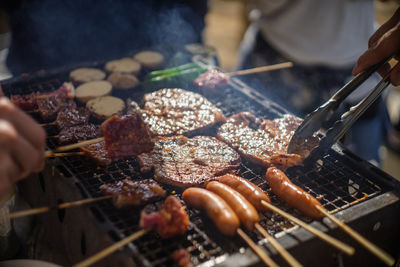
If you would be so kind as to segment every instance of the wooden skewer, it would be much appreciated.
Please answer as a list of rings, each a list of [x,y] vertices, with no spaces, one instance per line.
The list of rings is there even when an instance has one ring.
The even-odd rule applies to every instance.
[[[280,244],[277,240],[270,235],[268,233],[258,222],[257,224],[256,222],[255,227],[270,243],[277,251],[286,261],[290,266],[297,267],[301,267],[302,265],[283,247]]]
[[[267,266],[274,267],[278,267],[278,266],[260,247],[255,244],[252,240],[242,229],[238,228],[237,230],[237,234],[247,243],[260,258]]]
[[[73,144],[62,146],[59,147],[54,150],[49,150],[45,152],[45,156],[48,157],[56,152],[59,152],[66,151],[82,147],[88,145],[104,141],[104,137],[101,137],[97,138],[80,142]]]
[[[112,196],[110,195],[105,195],[107,196],[103,196],[95,198],[91,198],[70,202],[62,203],[56,206],[57,209],[63,209],[71,207],[79,206],[99,201],[112,198]],[[47,212],[51,210],[53,208],[49,207],[39,207],[41,208],[36,208],[27,210],[19,211],[11,213],[7,216],[9,219],[13,219],[21,217],[33,215]]]
[[[72,156],[85,155],[85,153],[80,151],[81,152],[64,152],[49,154],[51,153],[46,154],[46,157],[50,158],[53,157],[63,157]]]
[[[362,236],[357,232],[339,220],[323,208],[316,206],[319,211],[320,211],[340,228],[347,233],[358,242],[384,262],[386,264],[389,266],[393,266],[395,263],[395,259],[392,257],[387,253],[372,243]]]
[[[89,266],[100,260],[105,257],[111,254],[120,248],[141,237],[150,231],[151,230],[142,229],[125,238],[93,255],[83,261],[72,266],[76,267],[80,267]]]
[[[54,122],[52,122],[40,124],[41,127],[49,126],[56,125],[56,124],[55,120]]]
[[[225,72],[226,75],[231,77],[234,76],[246,75],[255,73],[264,72],[281,69],[293,67],[293,63],[291,62],[286,62],[284,63],[280,63],[278,64],[265,66],[253,68],[251,69],[242,70],[226,73]]]
[[[297,224],[306,230],[312,233],[316,236],[334,247],[351,256],[355,253],[355,249],[352,247],[340,241],[309,225],[300,220],[284,211],[263,200],[262,199],[262,204],[267,207],[274,212],[288,219],[296,224]]]

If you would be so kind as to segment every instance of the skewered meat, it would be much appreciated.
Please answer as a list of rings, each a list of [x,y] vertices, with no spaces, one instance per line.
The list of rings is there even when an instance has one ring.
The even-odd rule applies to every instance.
[[[271,202],[267,194],[262,191],[259,187],[247,180],[241,177],[230,174],[227,174],[216,178],[215,180],[219,182],[227,185],[235,190],[245,197],[257,210],[261,212],[265,212],[270,210],[260,202],[263,200],[270,203]]]
[[[37,104],[36,97],[40,94],[37,92],[33,92],[33,93],[21,95],[11,95],[10,97],[10,101],[17,106],[22,109],[27,111],[36,109],[37,108]]]
[[[115,182],[111,184],[107,184],[100,186],[100,191],[104,194],[112,196],[113,205],[117,208],[124,208],[132,206],[140,206],[160,199],[165,197],[166,193],[162,187],[158,183],[153,180],[149,179],[135,181],[130,178],[126,178]]]
[[[10,98],[11,102],[17,106],[24,110],[33,110],[37,108],[38,107],[37,98],[39,97],[46,98],[52,96],[57,96],[63,98],[74,98],[75,94],[75,90],[73,85],[70,83],[66,83],[66,82],[61,85],[61,87],[56,90],[52,92],[47,93],[43,93],[35,92],[27,94],[21,95],[11,95]]]
[[[105,144],[109,157],[114,158],[119,158],[132,156],[136,156],[142,153],[152,151],[154,145],[147,127],[142,118],[141,114],[137,111],[120,117],[116,116],[113,116],[102,123],[102,130],[105,140]]]
[[[76,108],[76,104],[73,99],[57,96],[59,95],[42,95],[37,97],[37,103],[39,112],[42,119],[46,121],[55,120],[58,112],[60,110],[63,108]]]
[[[76,143],[80,141],[88,140],[96,138],[102,136],[101,129],[100,125],[89,124],[85,124],[81,125],[77,125],[69,127],[62,128],[58,135],[58,143],[61,144],[69,144]]]
[[[216,176],[222,175],[236,170],[241,160],[237,152],[224,143],[212,137],[204,136],[197,136],[191,139],[181,136],[174,136],[172,137],[160,137],[156,139],[154,148],[151,153],[144,153],[138,156],[139,163],[141,167],[141,172],[148,172],[154,169],[154,178],[160,182],[182,187],[187,187],[201,184],[212,179]]]
[[[240,154],[251,162],[265,166],[271,166],[288,167],[301,164],[302,160],[301,156],[296,154],[287,154],[287,149],[290,139],[294,132],[301,123],[301,119],[291,115],[286,115],[282,118],[276,119],[272,121],[268,120],[262,122],[252,114],[246,112],[233,115],[218,129],[217,138],[227,143],[237,150]]]
[[[62,109],[58,112],[57,117],[55,122],[59,130],[72,126],[77,125],[87,124],[89,120],[90,116],[90,113],[88,109],[81,107],[69,107]]]
[[[179,200],[175,197],[171,196],[168,196],[163,205],[160,211],[148,214],[144,211],[142,211],[140,221],[140,226],[145,229],[155,229],[159,235],[163,238],[168,238],[177,235],[181,235],[187,232],[189,224],[189,220],[188,216]]]
[[[194,266],[192,262],[191,263],[190,255],[186,249],[180,249],[175,251],[174,250],[173,256],[172,256],[175,262],[177,262],[180,267],[192,267]]]
[[[206,212],[208,216],[215,224],[221,233],[232,236],[236,234],[236,232],[240,225],[239,219],[235,213],[229,205],[220,197],[214,193],[210,191],[200,188],[188,188],[182,193],[182,198],[187,205],[195,209],[202,210]]]
[[[302,212],[304,214],[312,218],[317,219],[321,219],[325,216],[315,207],[318,206],[323,207],[318,200],[302,189],[291,182],[289,178],[285,174],[285,173],[278,169],[273,167],[267,169],[266,175],[266,179],[268,182],[273,193],[288,204]]]
[[[217,89],[226,84],[230,81],[229,80],[228,76],[221,72],[217,70],[210,70],[200,75],[194,82],[195,86],[196,86],[201,89],[204,89],[208,91],[212,91]]]
[[[150,131],[153,135],[162,136],[166,136],[188,134],[197,133],[209,128],[217,123],[225,121],[222,111],[216,107],[204,97],[199,94],[176,88],[174,89],[162,89],[144,96],[145,105],[142,111],[144,120],[149,126]]]
[[[108,165],[112,163],[114,158],[110,158],[105,147],[105,143],[104,141],[92,144],[80,148],[83,153],[84,151],[85,156],[86,156],[95,161],[97,164],[102,165]]]
[[[259,221],[259,217],[256,208],[247,201],[245,197],[230,187],[222,183],[215,181],[211,181],[213,182],[208,183],[206,189],[213,192],[225,200],[228,205],[229,205],[239,218],[240,222],[244,225],[247,230],[253,231],[255,224]]]

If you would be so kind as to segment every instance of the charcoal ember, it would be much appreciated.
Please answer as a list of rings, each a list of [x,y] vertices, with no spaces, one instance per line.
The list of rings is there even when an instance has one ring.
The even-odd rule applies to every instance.
[[[100,186],[100,190],[103,194],[112,196],[113,205],[117,208],[125,208],[133,206],[141,206],[154,201],[164,198],[166,194],[165,190],[155,181],[150,179],[140,180],[133,180],[130,178],[125,178],[125,179],[109,184],[107,184]]]
[[[157,181],[180,187],[184,187],[197,186],[218,176],[228,173],[232,173],[237,170],[241,161],[239,154],[233,149],[226,144],[212,137],[204,136],[197,136],[191,139],[183,136],[175,136],[171,137],[160,137],[156,139],[154,149],[149,153],[144,153],[138,156],[139,163],[141,167],[141,172],[145,173],[154,169],[154,177]]]
[[[58,135],[58,143],[61,145],[76,143],[81,141],[93,139],[102,136],[101,128],[100,125],[90,124],[85,124],[81,125],[77,125],[69,127],[62,128]]]

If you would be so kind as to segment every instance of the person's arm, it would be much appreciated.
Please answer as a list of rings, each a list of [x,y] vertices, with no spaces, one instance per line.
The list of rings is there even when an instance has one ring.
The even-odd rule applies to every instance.
[[[353,75],[356,75],[371,66],[379,62],[385,58],[394,55],[396,59],[400,60],[400,7],[391,18],[384,24],[370,37],[368,45],[369,47],[367,51],[362,54],[358,60],[357,64],[353,70]],[[399,65],[393,69],[391,75],[391,83],[394,85],[400,85],[400,65]],[[383,77],[388,72],[390,68],[389,64],[387,64],[378,71]]]
[[[0,198],[8,193],[13,183],[25,177],[32,172],[38,172],[42,170],[44,166],[44,155],[46,134],[42,127],[38,124],[28,115],[11,103],[6,96],[4,97],[0,86]]]

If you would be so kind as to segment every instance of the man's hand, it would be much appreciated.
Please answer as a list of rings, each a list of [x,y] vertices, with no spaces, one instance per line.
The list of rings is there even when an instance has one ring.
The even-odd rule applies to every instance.
[[[371,66],[379,62],[385,58],[394,55],[398,61],[400,58],[400,7],[391,18],[384,24],[370,37],[368,45],[369,47],[367,51],[359,57],[357,64],[353,70],[353,75],[356,75]],[[394,85],[400,85],[400,65],[399,65],[393,69],[391,73],[391,83]],[[378,70],[381,76],[385,76],[391,68],[388,63]]]
[[[9,191],[13,183],[25,177],[32,172],[38,172],[42,170],[44,166],[44,155],[46,134],[42,127],[38,124],[30,117],[10,102],[2,93],[0,87],[0,199]]]

